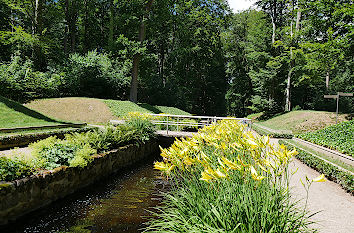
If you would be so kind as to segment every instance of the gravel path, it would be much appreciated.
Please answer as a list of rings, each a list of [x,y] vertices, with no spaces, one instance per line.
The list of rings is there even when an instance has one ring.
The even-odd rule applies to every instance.
[[[354,233],[354,197],[343,190],[340,185],[331,181],[327,181],[322,183],[313,183],[310,188],[307,208],[311,213],[320,212],[311,218],[317,223],[315,227],[322,233]],[[321,175],[321,174],[296,159],[290,164],[291,171],[299,170],[291,177],[290,181],[291,191],[297,200],[302,200],[301,203],[305,205],[306,191],[302,185],[300,180],[305,181],[307,175],[310,180]],[[272,139],[272,143],[277,143],[278,140]]]

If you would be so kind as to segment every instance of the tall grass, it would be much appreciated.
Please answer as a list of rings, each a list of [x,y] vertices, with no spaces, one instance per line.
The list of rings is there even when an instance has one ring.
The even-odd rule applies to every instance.
[[[145,229],[145,232],[262,232],[314,232],[311,226],[308,213],[301,208],[297,208],[297,204],[291,197],[288,187],[288,162],[297,151],[289,151],[283,146],[277,147],[269,143],[269,138],[256,136],[249,132],[245,132],[244,127],[229,121],[225,121],[217,125],[213,125],[202,130],[193,138],[175,142],[170,149],[162,150],[163,162],[155,162],[155,168],[161,170],[165,176],[169,178],[171,183],[171,191],[164,194],[164,202],[155,210],[154,219],[150,219]]]

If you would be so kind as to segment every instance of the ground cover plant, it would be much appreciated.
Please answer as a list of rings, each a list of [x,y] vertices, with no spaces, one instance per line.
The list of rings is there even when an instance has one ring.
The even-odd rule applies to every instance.
[[[31,166],[24,161],[20,159],[16,158],[12,158],[0,157],[0,181],[9,181],[26,177],[27,176],[31,175],[34,170]]]
[[[30,144],[29,146],[32,150],[30,158],[25,159],[20,156],[14,156],[10,158],[0,157],[1,168],[0,173],[1,181],[9,181],[23,177],[37,171],[45,169],[48,170],[61,166],[84,167],[92,161],[92,155],[118,148],[121,146],[129,144],[141,144],[155,137],[154,128],[152,124],[147,120],[139,118],[132,118],[123,125],[106,127],[87,132],[79,133],[66,134],[64,139],[60,139],[55,136]]]
[[[245,126],[232,121],[225,120],[220,123],[203,128],[192,138],[177,140],[170,148],[161,150],[162,162],[155,162],[154,166],[170,179],[171,185],[171,192],[164,194],[164,201],[162,205],[156,209],[155,218],[150,220],[145,228],[145,232],[312,232],[306,211],[297,208],[296,203],[291,200],[288,188],[288,173],[287,169],[290,159],[297,154],[296,150],[289,151],[284,145],[276,146],[269,143],[269,136],[255,136],[251,131],[245,132]]]
[[[344,170],[339,169],[338,167],[314,156],[309,153],[305,150],[302,149],[298,147],[297,147],[299,152],[296,156],[297,160],[298,159],[310,167],[324,174],[329,179],[339,184],[346,190],[353,195],[354,195],[354,175],[351,173]],[[290,144],[286,141],[282,140],[281,142],[289,146],[293,146],[293,144]]]
[[[324,129],[299,135],[297,137],[304,140],[336,150],[354,157],[354,120],[350,120],[352,121],[345,122],[324,128]]]

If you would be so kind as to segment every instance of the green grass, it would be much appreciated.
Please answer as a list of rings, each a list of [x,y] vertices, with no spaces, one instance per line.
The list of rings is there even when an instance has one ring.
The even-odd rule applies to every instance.
[[[259,122],[259,124],[270,128],[276,130],[289,130],[296,134],[315,131],[331,125],[335,124],[336,119],[335,118],[335,113],[320,111],[302,110],[297,111],[293,111],[280,115],[274,117],[270,119],[265,121]],[[339,114],[339,121],[346,121],[344,114]]]
[[[63,123],[50,118],[44,115],[30,109],[16,102],[0,96],[0,128],[4,128],[25,127],[32,126],[53,125]]]
[[[299,138],[333,149],[334,149],[354,157],[354,120],[351,121],[345,122],[335,125],[313,132],[298,135]]]
[[[104,100],[104,101],[108,106],[114,115],[119,117],[123,117],[129,113],[130,112],[152,113],[156,114],[163,113],[177,115],[192,115],[189,113],[174,107],[160,106],[154,106],[144,103],[140,103],[136,104],[132,102],[128,101],[110,100]]]

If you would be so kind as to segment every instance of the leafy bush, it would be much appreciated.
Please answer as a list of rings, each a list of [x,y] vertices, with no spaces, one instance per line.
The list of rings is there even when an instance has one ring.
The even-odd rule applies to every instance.
[[[0,181],[10,181],[23,178],[32,174],[33,170],[33,168],[25,162],[17,158],[13,159],[8,158],[4,157],[0,157]]]
[[[296,136],[304,140],[333,149],[337,150],[341,152],[349,155],[354,156],[354,120],[345,122],[338,124],[319,130],[315,132],[311,132],[303,134]]]
[[[327,178],[339,184],[346,190],[352,194],[354,195],[354,176],[351,174],[342,170],[341,170],[337,167],[318,158],[313,156],[309,153],[305,151],[300,148],[297,148],[299,152],[296,156],[299,160],[321,173],[325,174]],[[282,140],[278,142],[280,143],[284,143],[286,145],[291,146],[293,145],[291,145],[285,141]]]
[[[48,169],[53,169],[62,165],[69,166],[78,166],[83,167],[87,165],[92,159],[90,156],[98,152],[88,144],[79,144],[73,143],[69,140],[62,140],[55,137],[50,137],[46,139],[32,144],[30,146],[33,150],[32,152],[37,161],[41,168]]]
[[[30,60],[25,60],[18,56],[13,56],[11,62],[4,64],[0,64],[0,95],[1,95],[16,101],[22,102],[37,98],[50,97],[58,96],[60,93],[60,85],[63,77],[54,70],[50,70],[45,72],[34,71],[33,62]]]
[[[130,83],[130,79],[129,74],[130,70],[130,66],[112,59],[105,54],[100,54],[95,51],[92,51],[83,56],[78,54],[72,54],[64,68],[65,74],[63,82],[63,91],[65,95],[74,96],[99,97],[100,98],[122,98],[127,95],[127,91]]]

